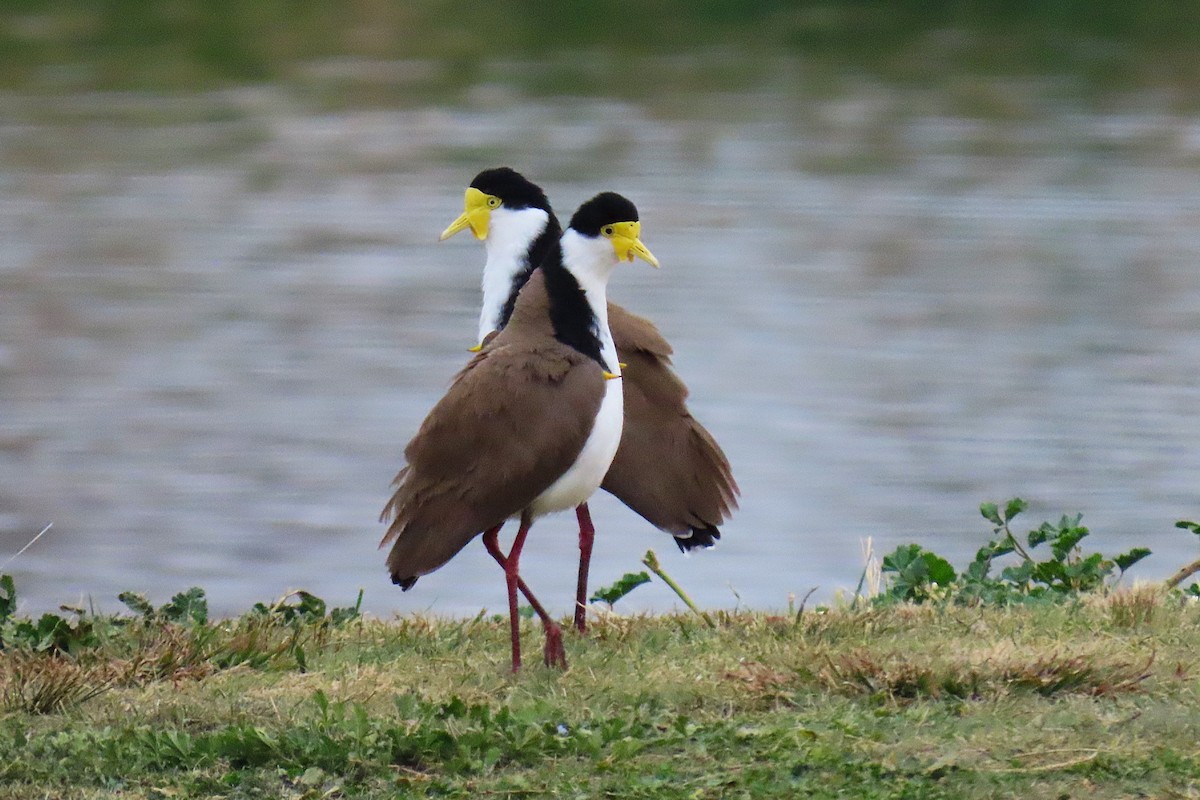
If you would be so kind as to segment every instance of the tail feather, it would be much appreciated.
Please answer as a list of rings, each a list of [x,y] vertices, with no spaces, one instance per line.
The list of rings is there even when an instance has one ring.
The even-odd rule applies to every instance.
[[[705,549],[713,547],[720,538],[720,533],[717,527],[711,525],[703,528],[693,526],[687,534],[675,535],[675,541],[681,552],[687,552],[694,549]]]

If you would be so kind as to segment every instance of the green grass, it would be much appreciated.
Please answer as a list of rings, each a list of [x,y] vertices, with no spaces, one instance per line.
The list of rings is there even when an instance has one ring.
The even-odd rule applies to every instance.
[[[516,676],[509,675],[506,620],[408,617],[383,622],[330,612],[310,601],[261,609],[236,620],[205,622],[189,595],[161,610],[131,604],[142,616],[75,619],[87,629],[39,649],[29,638],[0,651],[0,798],[513,797],[725,798],[730,797],[1195,797],[1200,788],[1200,681],[1194,673],[1200,642],[1200,606],[1178,592],[1143,587],[1064,600],[1051,598],[1009,607],[893,604],[802,611],[799,615],[713,613],[714,628],[695,615],[634,617],[600,614],[587,636],[566,636],[571,668],[564,673],[535,664]],[[526,649],[536,655],[540,632],[526,622]]]
[[[972,77],[1068,75],[1080,79],[1076,90],[1125,91],[1154,87],[1193,91],[1200,76],[1200,11],[1194,4],[1157,0],[1056,0],[998,3],[975,0],[832,0],[825,2],[770,0],[647,0],[634,8],[614,0],[464,5],[446,0],[385,1],[295,0],[111,0],[85,4],[49,0],[9,0],[0,11],[0,85],[178,91],[292,79],[314,62],[360,60],[368,63],[407,62],[405,66],[346,77],[335,93],[348,102],[453,101],[456,90],[482,82],[510,82],[533,93],[614,96],[670,95],[694,85],[732,92],[774,76],[781,56],[802,58],[806,72],[829,72],[956,87],[987,106]]]

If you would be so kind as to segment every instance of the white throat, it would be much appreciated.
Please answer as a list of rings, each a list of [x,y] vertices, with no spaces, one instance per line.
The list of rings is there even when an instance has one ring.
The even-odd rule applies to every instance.
[[[587,500],[603,481],[619,447],[624,421],[623,380],[615,377],[605,381],[605,393],[588,439],[573,465],[531,504],[530,509],[534,516],[575,507]],[[618,262],[611,242],[603,238],[588,238],[569,228],[561,239],[564,267],[575,277],[583,291],[598,324],[602,357],[609,372],[620,375],[620,368],[608,321],[606,291],[608,279]]]
[[[500,327],[501,316],[510,294],[515,276],[528,269],[527,258],[528,248],[547,227],[549,216],[543,209],[527,208],[513,211],[502,207],[491,212],[488,235],[485,241],[487,257],[482,277],[482,304],[479,321],[478,342]]]
[[[618,262],[613,246],[607,239],[587,237],[568,227],[561,240],[564,267],[576,278],[584,292],[598,323],[602,357],[609,372],[620,376],[620,369],[615,346],[608,322],[606,292],[608,280]]]

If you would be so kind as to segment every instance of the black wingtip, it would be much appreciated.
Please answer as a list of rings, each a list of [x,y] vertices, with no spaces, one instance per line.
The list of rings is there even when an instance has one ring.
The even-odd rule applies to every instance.
[[[681,552],[687,552],[694,549],[705,549],[713,547],[720,538],[719,528],[713,526],[702,528],[693,526],[687,535],[675,537],[675,541]]]
[[[400,577],[396,575],[392,575],[391,579],[394,584],[399,586],[402,591],[408,591],[417,581],[419,577]]]

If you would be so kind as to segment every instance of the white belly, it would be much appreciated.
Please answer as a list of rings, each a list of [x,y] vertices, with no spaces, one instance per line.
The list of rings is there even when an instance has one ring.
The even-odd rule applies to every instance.
[[[581,452],[573,465],[557,480],[532,502],[530,509],[534,517],[548,513],[573,508],[583,503],[599,488],[615,456],[620,442],[623,423],[623,379],[606,380],[605,394],[592,430]]]

